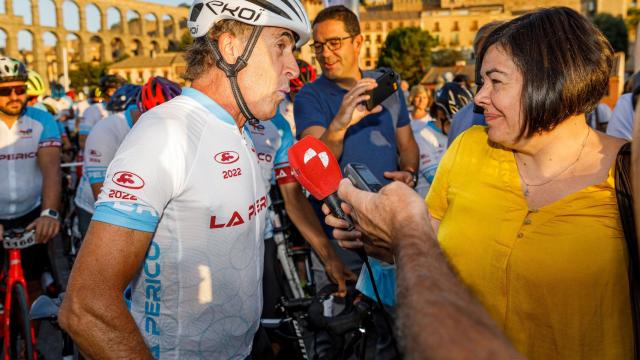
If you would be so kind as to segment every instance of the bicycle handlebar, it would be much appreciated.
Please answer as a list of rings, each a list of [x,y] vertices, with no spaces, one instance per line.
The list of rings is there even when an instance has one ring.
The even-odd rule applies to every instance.
[[[3,247],[6,249],[22,249],[30,247],[36,243],[35,238],[35,230],[26,231],[23,229],[10,229],[12,230],[5,231],[3,235]]]

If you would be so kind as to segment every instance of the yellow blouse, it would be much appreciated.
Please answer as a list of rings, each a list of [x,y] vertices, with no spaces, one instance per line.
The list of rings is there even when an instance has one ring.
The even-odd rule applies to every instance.
[[[529,209],[523,194],[514,156],[511,151],[489,145],[485,127],[476,126],[459,136],[442,159],[426,201],[432,216],[441,221],[438,233],[438,240],[454,269],[521,353],[530,359],[630,359],[633,353],[631,313],[626,268],[626,248],[618,215],[614,186],[613,167],[604,183],[587,187],[556,202],[538,209]]]

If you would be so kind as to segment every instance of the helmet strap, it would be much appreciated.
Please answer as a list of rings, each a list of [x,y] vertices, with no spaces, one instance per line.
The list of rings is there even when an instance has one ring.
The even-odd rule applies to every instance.
[[[260,121],[253,115],[245,101],[240,90],[237,80],[237,73],[247,66],[248,61],[260,35],[262,30],[262,26],[254,26],[251,34],[243,52],[234,64],[230,64],[225,61],[219,49],[217,40],[213,40],[209,39],[208,43],[212,50],[218,68],[222,70],[230,81],[232,91],[236,102],[242,114],[250,124],[256,124]]]

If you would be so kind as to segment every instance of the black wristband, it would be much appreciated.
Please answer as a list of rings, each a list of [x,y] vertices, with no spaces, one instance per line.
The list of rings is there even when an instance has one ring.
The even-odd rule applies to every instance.
[[[410,173],[412,177],[413,185],[412,187],[415,189],[417,185],[418,181],[418,173],[413,171],[408,170],[404,170]]]

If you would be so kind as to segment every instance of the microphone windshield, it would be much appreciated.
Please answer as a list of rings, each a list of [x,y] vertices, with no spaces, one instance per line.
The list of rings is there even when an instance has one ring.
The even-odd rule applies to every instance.
[[[336,192],[342,177],[340,167],[336,159],[328,147],[320,140],[312,136],[308,135],[291,147],[288,152],[289,162],[295,176],[298,182],[318,200],[323,200],[330,195]]]

